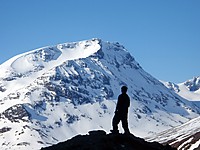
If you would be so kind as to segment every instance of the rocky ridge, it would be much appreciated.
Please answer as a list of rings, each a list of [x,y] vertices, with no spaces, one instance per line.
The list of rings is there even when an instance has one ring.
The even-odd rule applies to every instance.
[[[90,130],[89,135],[78,135],[68,140],[49,147],[43,148],[40,150],[134,150],[176,150],[176,149],[171,147],[168,145],[162,145],[156,142],[147,142],[143,139],[136,137],[132,134],[128,135],[120,134],[106,134],[106,132],[101,130],[102,131],[91,131]]]

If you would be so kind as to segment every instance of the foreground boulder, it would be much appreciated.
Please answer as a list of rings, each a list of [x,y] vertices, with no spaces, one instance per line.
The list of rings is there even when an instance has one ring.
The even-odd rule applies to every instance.
[[[176,150],[176,149],[169,146],[170,145],[165,145],[165,146],[156,142],[147,142],[143,139],[136,137],[132,134],[128,135],[122,134],[108,134],[107,135],[105,131],[91,131],[90,130],[89,135],[78,135],[67,141],[59,143],[55,145],[48,147],[40,149],[43,150]]]

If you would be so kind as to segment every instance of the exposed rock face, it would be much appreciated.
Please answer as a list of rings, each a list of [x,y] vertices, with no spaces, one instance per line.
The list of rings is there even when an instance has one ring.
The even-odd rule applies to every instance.
[[[186,150],[191,148],[196,142],[197,144],[200,138],[200,132],[198,132],[188,137],[185,137],[185,138],[178,141],[179,140],[174,139],[167,142],[165,143],[167,144],[171,144],[171,146],[179,149],[180,150]],[[194,150],[198,150],[200,149],[200,145],[196,145],[198,146],[195,146]]]
[[[197,91],[200,87],[200,77],[194,77],[193,79],[189,80],[184,83],[188,88],[190,91]]]
[[[0,113],[0,119],[5,119],[6,117],[9,121],[13,122],[17,122],[22,121],[27,122],[29,117],[29,114],[28,113],[22,104],[18,104],[16,105],[15,105],[6,110],[2,113]]]
[[[168,145],[165,146],[160,144],[156,142],[147,142],[143,139],[136,137],[132,134],[128,135],[122,134],[107,134],[106,136],[106,132],[102,131],[91,131],[90,130],[89,135],[79,135],[65,142],[60,143],[49,147],[43,148],[40,150],[175,150],[177,149],[173,148]]]

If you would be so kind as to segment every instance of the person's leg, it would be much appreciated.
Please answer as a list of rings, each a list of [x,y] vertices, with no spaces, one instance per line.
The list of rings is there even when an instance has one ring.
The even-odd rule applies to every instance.
[[[120,123],[120,119],[119,115],[115,114],[112,121],[113,130],[111,132],[115,133],[119,133],[118,127],[119,121]]]
[[[128,126],[128,121],[127,114],[125,114],[124,116],[123,114],[122,121],[122,126],[124,130],[125,134],[130,134],[130,132]]]

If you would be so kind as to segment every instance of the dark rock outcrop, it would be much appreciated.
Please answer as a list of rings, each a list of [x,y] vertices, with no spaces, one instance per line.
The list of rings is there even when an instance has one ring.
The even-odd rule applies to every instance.
[[[59,143],[55,145],[48,147],[40,149],[43,150],[176,150],[176,149],[169,146],[170,145],[165,145],[165,146],[156,142],[147,142],[143,139],[136,137],[132,134],[128,135],[122,134],[106,134],[106,132],[102,131],[91,131],[90,130],[89,135],[78,135],[67,141]]]
[[[30,114],[25,110],[27,109],[25,109],[23,104],[18,104],[16,105],[15,105],[5,110],[4,112],[0,113],[0,119],[5,119],[5,118],[11,121],[12,122],[19,122],[21,121],[28,122],[28,118]]]

